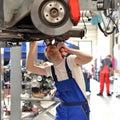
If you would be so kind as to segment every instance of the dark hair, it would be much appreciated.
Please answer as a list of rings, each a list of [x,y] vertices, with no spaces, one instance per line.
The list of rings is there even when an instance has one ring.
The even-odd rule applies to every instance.
[[[113,57],[109,54],[109,55],[106,56],[112,58],[110,57]]]

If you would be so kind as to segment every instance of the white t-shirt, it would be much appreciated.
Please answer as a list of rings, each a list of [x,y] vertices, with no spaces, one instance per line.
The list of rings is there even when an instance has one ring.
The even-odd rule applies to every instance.
[[[86,98],[86,93],[84,80],[82,71],[80,66],[77,66],[75,63],[75,57],[77,56],[73,55],[71,55],[67,57],[67,62],[70,69],[72,73],[72,76],[76,81],[78,85],[82,91]],[[68,78],[65,66],[65,59],[63,59],[63,60],[59,65],[55,66],[54,65],[55,71],[55,73],[57,77],[58,81],[62,81],[68,79]],[[48,76],[52,76],[51,67],[49,66],[47,66],[46,69]]]

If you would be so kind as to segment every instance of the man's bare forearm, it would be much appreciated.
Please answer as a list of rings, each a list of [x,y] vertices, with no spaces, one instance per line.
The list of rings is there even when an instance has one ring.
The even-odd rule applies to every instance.
[[[36,49],[37,43],[35,42],[31,42],[30,45],[30,49],[28,55],[26,64],[26,68],[27,70],[31,70],[33,68],[34,64],[34,57]]]
[[[68,53],[70,53],[76,55],[76,63],[78,64],[79,62],[79,65],[85,64],[91,61],[93,58],[91,55],[82,51],[70,48],[67,48]]]

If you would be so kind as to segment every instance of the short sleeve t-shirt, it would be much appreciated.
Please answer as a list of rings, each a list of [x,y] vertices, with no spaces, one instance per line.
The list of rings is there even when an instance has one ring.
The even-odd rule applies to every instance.
[[[73,55],[69,55],[67,58],[67,62],[70,69],[72,73],[73,78],[75,79],[78,85],[82,91],[85,96],[86,96],[85,93],[86,92],[85,89],[85,85],[82,71],[80,66],[77,66],[75,63],[75,57],[77,56]],[[62,81],[68,79],[68,78],[65,66],[65,57],[63,60],[59,65],[55,66],[54,65],[55,71],[55,73],[57,77],[58,81]],[[47,66],[46,69],[48,76],[52,76],[51,67],[52,66]]]

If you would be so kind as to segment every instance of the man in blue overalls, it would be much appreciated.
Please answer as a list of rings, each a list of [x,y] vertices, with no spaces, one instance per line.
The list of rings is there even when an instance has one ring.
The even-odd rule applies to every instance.
[[[44,66],[46,67],[40,66],[38,66],[34,64],[34,56],[37,44],[36,42],[31,42],[30,47],[30,48],[27,60],[26,69],[36,74],[48,76],[52,76],[55,82],[56,90],[55,96],[59,98],[61,102],[60,103],[57,107],[56,110],[56,115],[55,120],[89,120],[89,108],[85,93],[86,92],[85,87],[83,75],[82,71],[80,66],[89,62],[92,60],[92,56],[89,55],[89,54],[79,51],[81,50],[77,50],[70,48],[66,47],[66,46],[63,42],[59,42],[57,45],[51,44],[47,45],[46,49],[45,50],[45,54],[49,61],[53,63],[52,65]],[[64,56],[66,51],[66,53],[67,53],[71,54],[67,57]],[[61,47],[65,51],[64,53],[63,50],[61,53]]]

